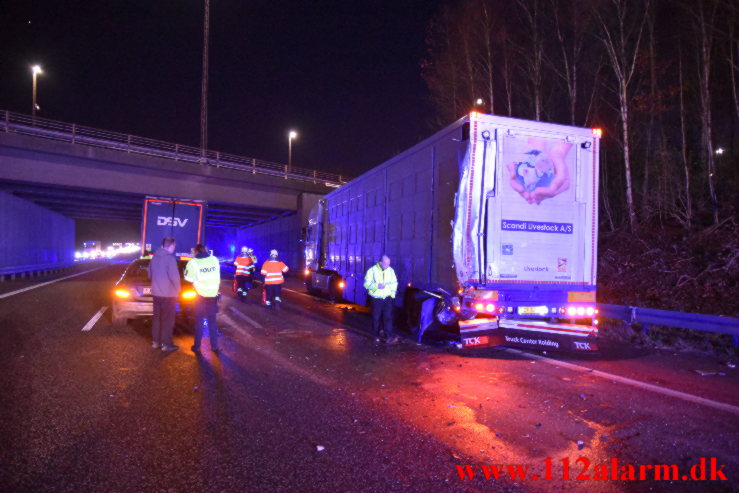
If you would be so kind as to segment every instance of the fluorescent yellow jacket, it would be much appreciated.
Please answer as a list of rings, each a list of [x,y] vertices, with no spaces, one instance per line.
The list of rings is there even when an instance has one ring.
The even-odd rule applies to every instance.
[[[216,257],[211,255],[207,257],[191,259],[187,264],[185,270],[185,280],[193,283],[195,289],[198,294],[203,297],[217,297],[220,285],[220,264]]]
[[[383,270],[379,263],[374,265],[367,271],[364,282],[364,287],[368,292],[371,297],[376,298],[383,299],[388,297],[395,298],[398,285],[397,277],[392,267]],[[384,284],[384,289],[379,289],[379,284]]]

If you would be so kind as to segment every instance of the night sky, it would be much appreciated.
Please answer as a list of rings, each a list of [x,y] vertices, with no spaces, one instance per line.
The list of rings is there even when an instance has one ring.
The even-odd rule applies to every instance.
[[[287,131],[294,127],[300,136],[294,143],[294,166],[358,175],[434,132],[429,126],[432,110],[420,71],[428,21],[443,4],[443,0],[299,1],[211,0],[210,115],[209,148],[280,162],[287,162]],[[110,0],[100,1],[0,0],[0,109],[31,113],[31,64],[40,63],[45,73],[39,77],[38,116],[198,146],[203,0]]]

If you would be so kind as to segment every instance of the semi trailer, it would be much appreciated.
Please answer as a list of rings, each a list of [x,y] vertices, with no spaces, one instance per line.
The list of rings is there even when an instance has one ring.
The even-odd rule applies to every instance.
[[[187,257],[191,255],[190,251],[197,243],[204,243],[204,224],[207,211],[205,202],[193,200],[186,200],[171,198],[147,197],[144,202],[142,228],[141,255],[145,256],[151,254],[160,246],[163,238],[169,236],[176,240],[176,250],[175,255],[179,257]]]
[[[308,290],[364,305],[368,297],[363,285],[364,273],[385,253],[391,258],[400,283],[396,302],[420,337],[431,325],[449,331],[464,348],[500,345],[550,350],[597,351],[596,268],[598,221],[598,186],[600,130],[502,117],[474,112],[323,197],[308,216],[305,247],[305,280]]]

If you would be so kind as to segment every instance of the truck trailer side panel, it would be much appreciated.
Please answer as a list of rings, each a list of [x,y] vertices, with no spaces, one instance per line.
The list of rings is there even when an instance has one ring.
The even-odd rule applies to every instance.
[[[454,125],[327,195],[321,204],[325,218],[323,226],[326,251],[325,269],[336,272],[344,279],[343,298],[363,305],[366,301],[366,292],[363,287],[364,274],[384,253],[390,256],[400,284],[400,294],[409,285],[423,287],[444,285],[448,290],[455,288],[451,243],[454,195],[458,185],[459,159],[467,144],[462,141],[463,122]]]

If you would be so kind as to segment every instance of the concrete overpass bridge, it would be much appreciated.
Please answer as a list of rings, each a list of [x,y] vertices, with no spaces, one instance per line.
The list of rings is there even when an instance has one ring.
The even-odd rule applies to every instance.
[[[280,216],[297,214],[299,224],[319,197],[347,181],[343,176],[209,150],[204,152],[197,148],[4,111],[0,111],[0,216],[3,238],[0,242],[0,267],[47,262],[56,258],[61,260],[72,254],[73,221],[77,219],[108,220],[141,222],[143,197],[149,195],[204,200],[208,202],[207,228],[218,237],[235,236],[236,229],[259,224]],[[49,238],[49,245],[36,254],[18,256],[17,251],[30,251],[31,238],[45,238],[42,232],[32,230],[54,224],[50,230],[58,231],[59,238]]]

